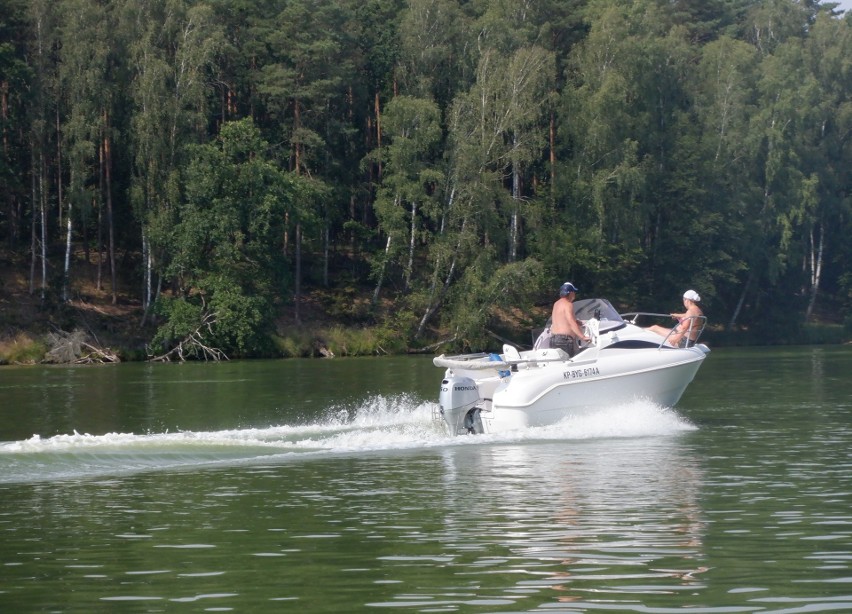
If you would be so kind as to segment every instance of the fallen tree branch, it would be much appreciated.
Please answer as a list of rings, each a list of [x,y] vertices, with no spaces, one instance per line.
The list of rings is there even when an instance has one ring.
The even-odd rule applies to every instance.
[[[92,364],[115,363],[120,362],[119,356],[108,348],[103,348],[89,342],[86,333],[78,329],[70,333],[57,328],[55,332],[47,333],[47,343],[51,348],[46,354],[43,363],[64,364]]]
[[[188,357],[198,357],[206,361],[213,361],[230,360],[225,352],[206,343],[204,335],[204,328],[209,333],[213,333],[213,326],[216,322],[216,313],[206,313],[197,328],[180,341],[170,351],[158,356],[149,355],[148,360],[152,362],[170,362],[175,357],[181,362],[185,362]]]
[[[410,354],[417,354],[428,353],[432,352],[439,347],[445,344],[451,343],[457,340],[459,336],[454,336],[450,338],[442,340],[428,346],[422,348],[416,349],[409,349],[408,352]]]
[[[76,364],[111,363],[117,363],[121,361],[118,355],[113,352],[108,348],[99,348],[85,342],[80,345],[90,350],[89,354],[82,356],[76,360]]]

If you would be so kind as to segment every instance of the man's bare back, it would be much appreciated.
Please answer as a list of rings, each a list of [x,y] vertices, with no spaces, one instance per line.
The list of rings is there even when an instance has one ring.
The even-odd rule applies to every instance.
[[[555,334],[570,335],[585,340],[586,338],[581,328],[574,315],[573,298],[573,294],[569,296],[562,297],[555,302],[552,311],[551,333]]]

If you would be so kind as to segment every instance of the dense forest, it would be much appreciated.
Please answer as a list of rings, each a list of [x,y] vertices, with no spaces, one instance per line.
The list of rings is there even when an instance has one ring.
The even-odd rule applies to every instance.
[[[304,298],[311,289],[324,289],[340,322],[382,329],[384,346],[480,348],[489,343],[487,332],[505,314],[551,303],[565,279],[624,308],[672,311],[686,287],[697,289],[716,329],[779,337],[819,317],[852,326],[852,22],[829,2],[784,0],[0,0],[0,239],[5,266],[24,268],[30,291],[47,311],[73,298],[81,264],[95,266],[98,285],[115,298],[120,279],[129,280],[151,330],[151,351],[209,357],[274,355],[277,315],[287,311],[298,328]]]

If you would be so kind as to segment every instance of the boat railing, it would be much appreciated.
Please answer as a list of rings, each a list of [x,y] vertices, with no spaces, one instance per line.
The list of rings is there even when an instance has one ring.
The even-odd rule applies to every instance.
[[[627,322],[639,326],[643,326],[640,323],[640,318],[644,319],[647,318],[660,319],[664,318],[671,319],[671,314],[656,313],[650,312],[630,312],[626,313],[621,313],[620,316]]]
[[[676,332],[673,326],[661,343],[661,347],[665,344],[678,347],[687,348],[696,345],[706,326],[707,320],[706,316],[688,316],[680,321],[678,326],[686,325],[686,331],[680,332]],[[667,314],[647,312],[631,312],[620,314],[622,318],[632,324],[638,325],[639,318],[661,318],[670,319],[672,314]],[[669,342],[669,338],[676,335],[681,337],[676,343]]]
[[[470,354],[449,356],[443,354],[433,358],[433,364],[438,367],[469,371],[488,370],[501,371],[515,368],[520,365],[532,365],[540,363],[557,362],[564,362],[572,358],[561,349],[549,348],[535,356],[525,357],[495,359],[491,354],[483,354],[479,356]]]

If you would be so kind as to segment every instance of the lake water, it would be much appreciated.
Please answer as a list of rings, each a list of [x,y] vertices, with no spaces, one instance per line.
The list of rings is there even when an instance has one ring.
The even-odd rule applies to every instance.
[[[0,367],[0,612],[351,612],[355,611],[482,612],[795,613],[852,611],[852,347],[721,349],[712,352],[675,410],[640,403],[614,408],[593,418],[498,436],[450,437],[432,419],[442,372],[425,357],[59,368]]]

